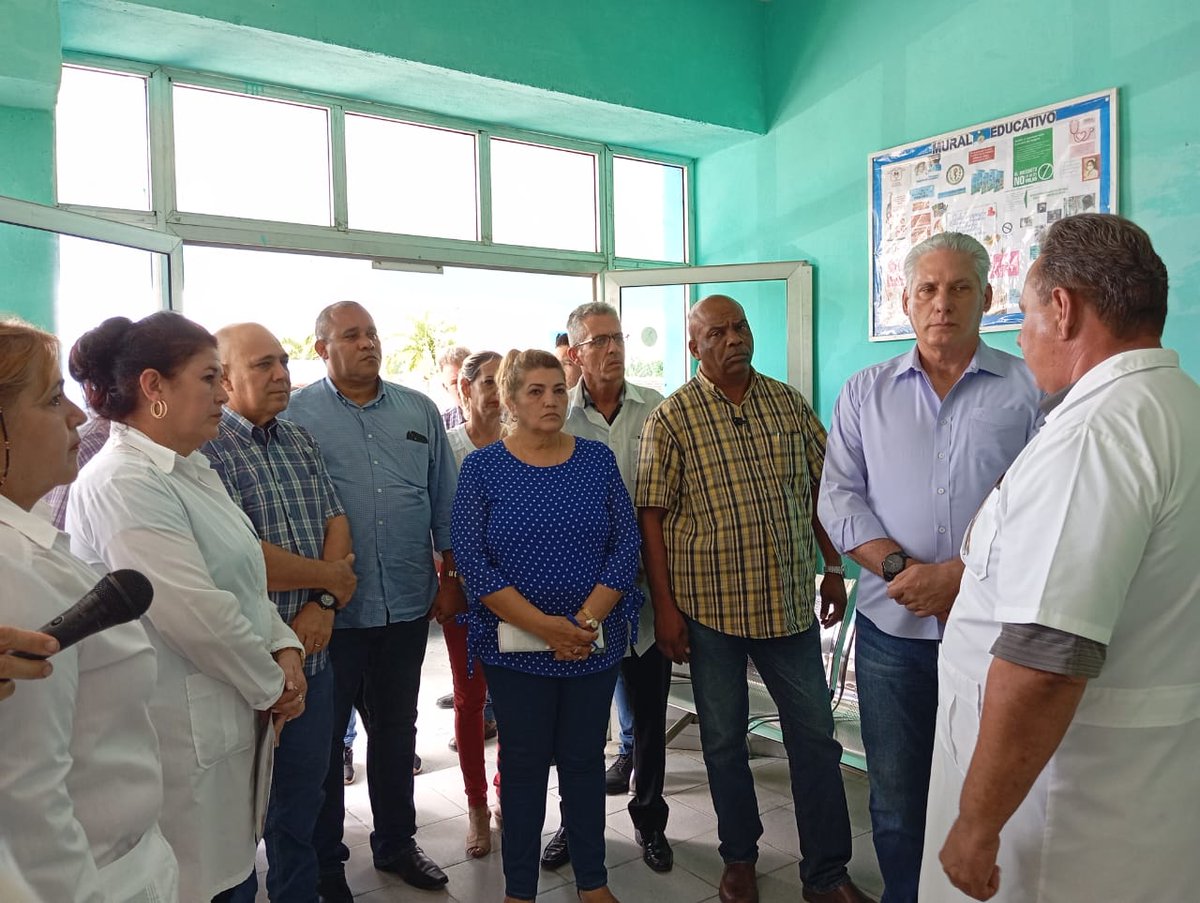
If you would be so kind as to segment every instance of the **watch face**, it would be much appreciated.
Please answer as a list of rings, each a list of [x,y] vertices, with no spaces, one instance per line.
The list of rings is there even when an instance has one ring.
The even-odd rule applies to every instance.
[[[881,568],[882,574],[885,580],[889,582],[897,576],[904,568],[908,559],[903,553],[896,552],[888,555],[883,561]]]
[[[336,608],[336,598],[331,594],[327,593],[323,593],[317,596],[316,602],[324,609],[329,610]]]

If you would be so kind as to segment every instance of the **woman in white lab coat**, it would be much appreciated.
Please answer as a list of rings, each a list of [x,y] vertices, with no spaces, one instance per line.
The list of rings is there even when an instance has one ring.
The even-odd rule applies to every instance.
[[[76,555],[109,569],[135,568],[148,575],[156,597],[146,617],[148,634],[159,654],[159,680],[150,710],[162,744],[165,800],[163,830],[179,858],[181,897],[188,901],[223,900],[253,872],[257,822],[254,785],[256,739],[269,712],[284,720],[303,711],[302,647],[267,596],[266,573],[260,542],[249,520],[230,498],[199,446],[215,437],[226,396],[214,337],[179,314],[161,311],[135,323],[114,317],[83,336],[71,351],[70,372],[83,386],[93,410],[113,421],[109,442],[84,469],[70,496],[67,523]]]
[[[139,622],[108,628],[53,656],[50,676],[27,684],[0,708],[0,897],[6,901],[39,898],[50,903],[167,903],[178,899],[176,860],[158,825],[163,800],[158,742],[147,710],[157,675],[155,652]],[[83,413],[63,395],[55,338],[21,322],[0,321],[0,562],[0,622],[31,631],[68,609],[94,586],[100,575],[70,554],[67,536],[56,529],[38,500],[55,486],[71,482],[76,475],[77,427],[85,420]]]

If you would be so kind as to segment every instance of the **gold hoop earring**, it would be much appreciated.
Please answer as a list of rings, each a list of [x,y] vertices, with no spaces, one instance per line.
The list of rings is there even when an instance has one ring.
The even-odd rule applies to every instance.
[[[168,407],[165,401],[161,399],[154,400],[150,407],[150,414],[157,420],[163,420],[167,415]]]

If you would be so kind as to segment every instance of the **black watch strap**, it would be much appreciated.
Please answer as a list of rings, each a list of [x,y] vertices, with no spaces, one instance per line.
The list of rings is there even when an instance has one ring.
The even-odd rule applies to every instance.
[[[310,601],[314,602],[323,609],[330,611],[336,610],[337,604],[336,597],[326,591],[322,590],[314,594]]]

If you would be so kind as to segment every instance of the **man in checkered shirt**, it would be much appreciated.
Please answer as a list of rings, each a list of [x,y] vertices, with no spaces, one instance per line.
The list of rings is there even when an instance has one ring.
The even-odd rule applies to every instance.
[[[349,523],[321,457],[317,443],[303,427],[275,418],[287,407],[291,388],[287,353],[271,333],[258,324],[238,324],[218,331],[224,385],[230,397],[216,438],[202,448],[233,498],[250,518],[262,542],[271,599],[305,646],[306,711],[283,730],[278,747],[264,838],[268,860],[267,889],[272,900],[316,899],[318,864],[312,837],[322,798],[322,788],[329,765],[334,685],[328,650],[335,612],[349,601],[356,587]],[[236,890],[234,900],[253,900],[258,887],[255,874]]]

